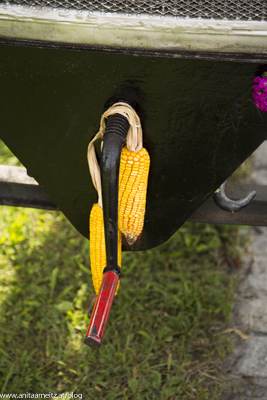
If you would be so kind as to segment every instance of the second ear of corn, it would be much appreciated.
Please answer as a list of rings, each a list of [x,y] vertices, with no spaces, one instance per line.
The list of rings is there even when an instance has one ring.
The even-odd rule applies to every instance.
[[[98,203],[93,205],[90,215],[90,255],[91,267],[93,283],[96,294],[98,294],[102,282],[103,274],[103,270],[106,266],[106,255],[105,242],[104,229],[103,214],[103,210]],[[118,265],[121,266],[121,234],[118,230]],[[118,282],[117,291],[120,284]]]
[[[118,220],[119,229],[118,232],[118,265],[121,266],[121,233],[123,233],[128,243],[131,245],[137,240],[143,229],[146,201],[147,186],[150,162],[150,158],[148,153],[144,147],[137,153],[129,151],[126,146],[122,150],[120,165],[119,184],[119,197]],[[90,216],[90,254],[93,283],[96,294],[98,294],[101,284],[103,276],[103,270],[106,265],[106,258],[103,215],[103,211],[99,204],[94,204]],[[118,282],[117,291],[119,286]]]

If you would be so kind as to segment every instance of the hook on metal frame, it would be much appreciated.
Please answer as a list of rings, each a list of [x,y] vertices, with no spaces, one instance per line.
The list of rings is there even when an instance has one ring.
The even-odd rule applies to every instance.
[[[234,213],[239,211],[248,205],[255,196],[257,191],[253,191],[250,193],[244,198],[236,201],[229,199],[226,195],[225,190],[226,184],[226,180],[215,192],[213,195],[214,202],[215,202],[217,206],[223,210]]]

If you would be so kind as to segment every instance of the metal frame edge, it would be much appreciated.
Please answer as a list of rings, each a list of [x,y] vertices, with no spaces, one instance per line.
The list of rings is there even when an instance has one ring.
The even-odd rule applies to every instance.
[[[103,13],[60,9],[44,8],[37,10],[33,7],[11,5],[7,6],[1,5],[0,10],[0,42],[14,40],[31,41],[49,44],[53,47],[54,43],[85,47],[89,46],[122,49],[134,49],[138,52],[142,50],[153,52],[169,52],[173,56],[182,52],[202,52],[227,54],[236,54],[259,55],[267,59],[267,21],[248,21],[200,19],[181,19],[173,17],[163,17],[145,14],[133,15],[110,13]]]

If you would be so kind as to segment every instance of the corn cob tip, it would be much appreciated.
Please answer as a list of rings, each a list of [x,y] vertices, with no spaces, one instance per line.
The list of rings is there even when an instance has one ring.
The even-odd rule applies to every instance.
[[[130,246],[135,243],[139,235],[137,235],[133,233],[128,233],[124,235],[126,236],[125,237],[127,241],[127,242]]]

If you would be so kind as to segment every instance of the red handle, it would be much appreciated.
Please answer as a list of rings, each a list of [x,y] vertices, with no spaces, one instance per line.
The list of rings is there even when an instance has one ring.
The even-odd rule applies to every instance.
[[[116,272],[111,271],[107,271],[104,275],[99,293],[94,307],[89,325],[84,342],[92,348],[97,349],[101,346],[102,341],[106,327],[110,311],[112,305],[116,290],[119,279],[119,277]]]

